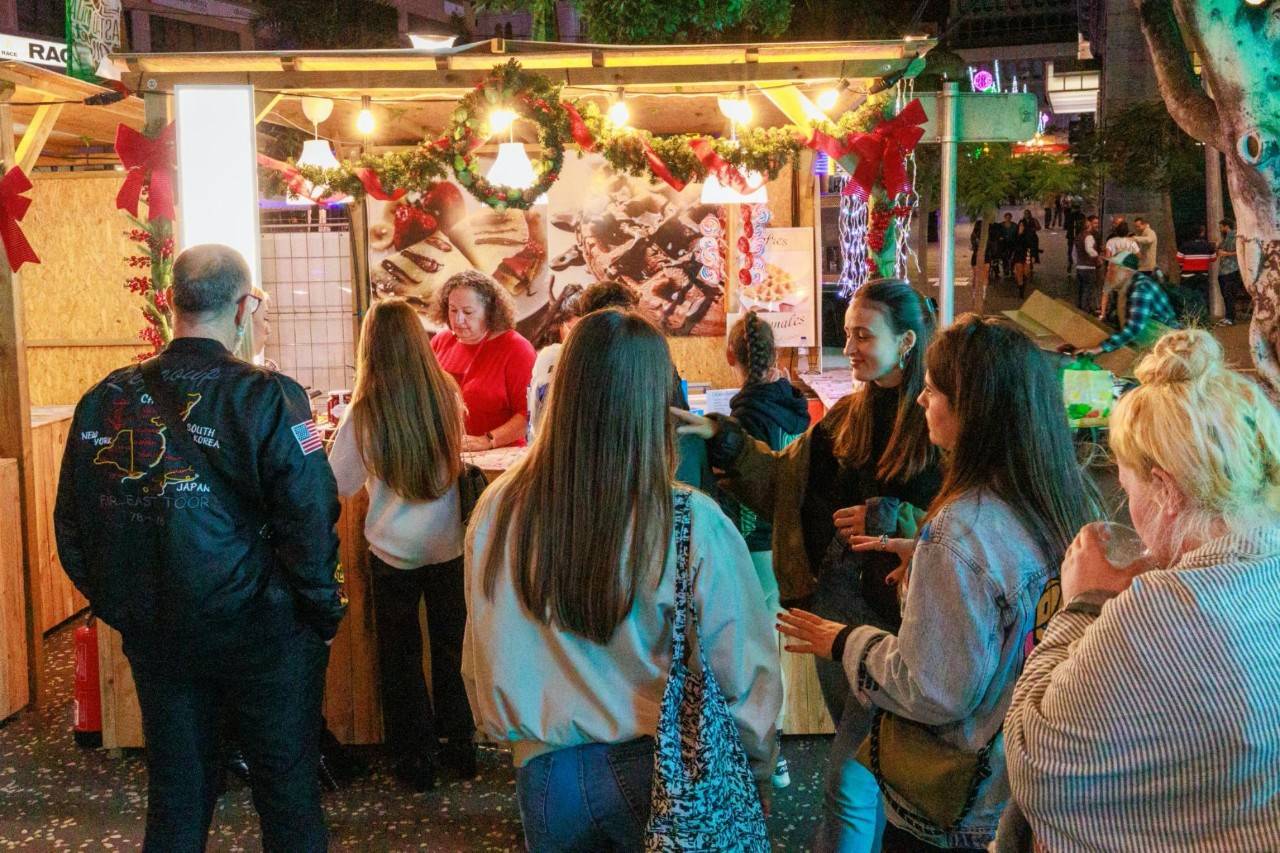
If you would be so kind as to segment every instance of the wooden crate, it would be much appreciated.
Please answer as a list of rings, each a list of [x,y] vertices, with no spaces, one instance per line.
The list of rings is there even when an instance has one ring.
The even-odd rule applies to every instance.
[[[34,514],[34,536],[32,542],[36,578],[40,585],[42,607],[39,616],[40,628],[43,633],[64,622],[89,605],[67,577],[58,557],[53,519],[61,462],[71,423],[69,415],[49,417],[37,415],[33,417],[32,438],[33,446],[32,459],[35,487],[35,494],[31,510]]]
[[[0,512],[0,719],[6,718],[26,706],[30,698],[29,691],[26,616],[26,587],[23,574],[23,550],[20,515],[14,511]],[[0,505],[11,509],[19,505],[19,479],[17,459],[0,459]]]

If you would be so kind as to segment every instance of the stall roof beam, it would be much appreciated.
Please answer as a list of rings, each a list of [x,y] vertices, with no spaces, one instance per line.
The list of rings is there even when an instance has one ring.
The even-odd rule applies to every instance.
[[[151,54],[126,54],[119,56],[137,76],[140,91],[166,91],[181,83],[251,84],[260,89],[317,92],[351,89],[374,91],[386,89],[467,90],[479,83],[493,66],[512,58],[566,86],[653,86],[676,87],[686,85],[783,83],[812,79],[875,78],[898,70],[933,46],[933,40],[915,38],[890,41],[616,47],[509,42],[499,39],[439,52],[413,50]]]

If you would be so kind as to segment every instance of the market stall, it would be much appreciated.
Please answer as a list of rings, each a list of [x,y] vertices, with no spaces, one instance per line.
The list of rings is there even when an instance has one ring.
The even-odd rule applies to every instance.
[[[5,649],[0,678],[0,720],[42,698],[43,635],[85,607],[58,562],[51,521],[59,464],[69,425],[70,409],[89,384],[148,348],[137,338],[137,306],[125,289],[127,240],[113,200],[123,181],[111,146],[120,125],[141,128],[144,109],[140,100],[42,68],[7,60],[0,63],[0,140],[5,166],[2,182],[5,259],[0,259],[0,461],[0,498],[10,510],[0,527],[0,633]]]
[[[846,166],[850,189],[841,203],[847,246],[840,273],[848,287],[901,267],[912,211],[906,171],[924,116],[911,107],[910,81],[933,42],[908,38],[896,41],[658,47],[623,47],[491,41],[441,50],[145,55],[118,56],[125,86],[143,93],[149,130],[131,167],[145,184],[171,169],[178,207],[137,212],[148,235],[173,235],[179,246],[216,240],[239,248],[264,287],[290,272],[274,303],[309,298],[308,269],[333,268],[298,256],[311,244],[323,252],[322,237],[264,241],[257,215],[261,198],[274,193],[298,202],[349,202],[350,264],[351,326],[369,301],[397,294],[425,308],[436,287],[455,271],[480,268],[509,289],[517,305],[517,328],[529,338],[554,336],[565,291],[611,277],[634,289],[644,310],[667,332],[677,367],[691,386],[727,389],[735,382],[724,357],[724,335],[738,312],[753,309],[769,319],[792,369],[817,369],[818,215],[815,169],[823,160]],[[325,715],[340,740],[361,743],[380,740],[372,614],[368,604],[361,500],[345,502],[341,525],[343,574],[351,608],[332,650]],[[106,746],[129,746],[141,741],[116,638],[103,639],[104,720],[121,722],[103,735]],[[796,732],[830,731],[807,658],[784,656],[789,684],[788,730]],[[283,333],[275,351],[285,373],[302,347],[330,346],[341,364],[349,339],[315,325]],[[263,124],[306,130],[311,138],[286,161],[259,151]],[[164,280],[162,267],[139,287],[140,304],[152,308]],[[476,461],[490,474],[509,466],[518,453],[499,451]],[[169,139],[177,162],[166,164],[152,155]],[[309,382],[318,393],[334,389],[332,373]],[[152,315],[152,335],[163,340],[165,319]]]

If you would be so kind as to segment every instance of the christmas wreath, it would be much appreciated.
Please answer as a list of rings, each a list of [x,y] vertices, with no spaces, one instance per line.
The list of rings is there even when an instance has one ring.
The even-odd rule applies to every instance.
[[[559,99],[559,88],[546,77],[524,71],[514,59],[503,65],[497,66],[485,80],[458,102],[444,138],[456,180],[480,201],[498,210],[509,208],[527,209],[555,183],[563,163],[565,139],[568,133],[568,121]],[[489,113],[498,109],[509,109],[536,124],[543,156],[532,163],[538,178],[533,186],[525,189],[492,184],[476,169],[473,154],[489,137],[481,131],[487,128]]]

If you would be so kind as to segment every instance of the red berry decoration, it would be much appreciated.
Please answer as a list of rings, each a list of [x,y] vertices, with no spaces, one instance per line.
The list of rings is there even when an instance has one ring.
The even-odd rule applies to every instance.
[[[751,271],[747,268],[743,268],[738,271],[738,276],[740,283],[744,286],[749,286],[751,283]]]

